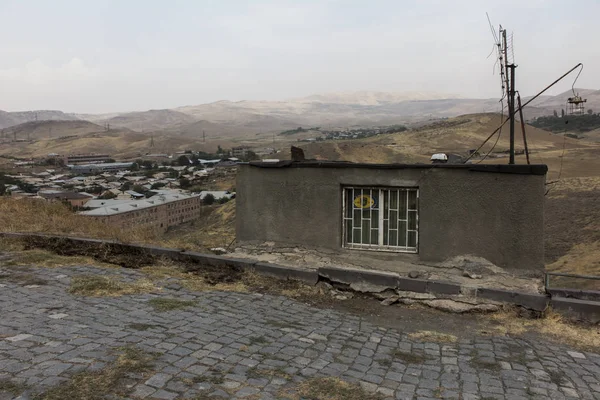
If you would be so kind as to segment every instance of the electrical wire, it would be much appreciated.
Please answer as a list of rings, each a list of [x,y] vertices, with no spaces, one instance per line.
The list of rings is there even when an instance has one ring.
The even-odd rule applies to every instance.
[[[481,160],[480,160],[476,163],[478,164],[482,162],[489,156],[496,146],[497,145],[502,134],[502,129],[500,128],[499,132],[498,130],[498,135],[494,144]],[[500,100],[501,104],[501,121],[504,120],[504,97]]]
[[[536,99],[557,83],[563,79],[577,68],[583,65],[579,62],[577,65],[565,73],[564,74],[535,95],[524,104],[513,112],[517,113],[518,112]],[[465,159],[465,164],[469,160],[493,137],[506,123],[510,119],[506,119],[501,125],[492,132],[474,152]]]
[[[500,65],[501,96],[499,101],[501,105],[501,121],[505,120],[504,119],[504,100],[507,95],[504,84],[505,78],[505,72],[503,62],[503,52],[499,37],[502,33],[502,27],[499,28],[499,35],[497,35],[491,23],[488,12],[486,14],[488,21],[494,40],[494,46],[497,52],[496,63],[495,61],[493,71],[495,75],[495,69],[496,65]],[[502,134],[502,129],[500,128],[495,142],[487,153],[476,163],[478,164],[484,161],[491,153],[495,148],[498,143],[500,138]],[[492,54],[490,53],[487,58]]]
[[[580,64],[581,67],[578,73],[573,82],[572,87],[572,91],[574,96],[576,96],[574,89],[574,87],[579,77],[583,70],[583,64]]]

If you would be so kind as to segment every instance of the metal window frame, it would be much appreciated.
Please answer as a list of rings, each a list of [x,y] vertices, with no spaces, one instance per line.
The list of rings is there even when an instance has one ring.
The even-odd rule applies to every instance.
[[[341,186],[342,214],[342,236],[342,248],[387,252],[402,253],[418,254],[419,246],[419,204],[420,192],[418,187],[409,187],[405,186],[401,187],[381,186],[360,186],[348,185],[346,186]],[[353,224],[354,218],[346,218],[346,212],[347,190],[379,190],[379,199],[381,206],[378,205],[379,222],[378,227],[378,244],[361,244],[348,242],[347,237],[347,225],[348,221]],[[416,232],[415,247],[403,246],[397,246],[383,245],[384,229],[383,230],[384,222],[383,192],[388,190],[388,197],[391,190],[406,191],[407,195],[406,209],[407,241],[409,232]],[[408,229],[408,211],[416,211],[416,229]],[[416,209],[409,209],[408,204],[408,192],[416,192]],[[388,225],[390,220],[389,215],[389,208],[388,211]],[[388,239],[390,229],[388,227]],[[397,212],[401,212],[398,207]],[[361,227],[361,237],[362,235],[362,225]],[[353,225],[351,230],[354,231]]]

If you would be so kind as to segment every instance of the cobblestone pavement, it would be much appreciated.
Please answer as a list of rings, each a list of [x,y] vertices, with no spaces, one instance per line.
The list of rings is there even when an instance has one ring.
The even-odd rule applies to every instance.
[[[136,279],[143,274],[137,271],[86,267],[52,269],[32,268],[25,271],[48,282],[43,285],[23,286],[0,278],[0,381],[28,385],[20,399],[32,398],[32,394],[67,381],[72,374],[85,370],[100,370],[112,361],[114,347],[131,346],[159,354],[149,375],[132,382],[131,398],[156,399],[194,398],[200,395],[228,398],[281,399],[284,389],[316,377],[338,377],[344,381],[360,383],[366,392],[377,392],[385,399],[558,399],[569,398],[600,399],[600,355],[578,352],[548,343],[501,337],[483,337],[442,344],[413,340],[405,333],[375,326],[358,316],[308,306],[285,297],[255,294],[223,292],[190,292],[177,286],[166,287],[159,293],[96,298],[70,295],[67,291],[71,276],[79,274],[117,274],[127,281]],[[148,302],[155,297],[174,298],[196,302],[187,308],[162,312],[155,311]],[[0,400],[9,399],[20,395],[3,392],[0,385]],[[0,277],[10,270],[0,268]]]

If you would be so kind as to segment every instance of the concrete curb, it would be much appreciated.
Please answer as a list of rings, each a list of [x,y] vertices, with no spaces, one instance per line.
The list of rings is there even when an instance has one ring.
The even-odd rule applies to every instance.
[[[499,289],[481,288],[477,288],[477,297],[493,300],[501,302],[514,304],[528,308],[537,311],[543,311],[547,308],[550,299],[548,295],[517,292]]]
[[[311,285],[316,285],[319,279],[319,275],[317,270],[308,270],[299,268],[280,266],[280,265],[265,263],[253,263],[253,268],[257,273],[285,280],[299,280]]]
[[[396,273],[335,267],[323,267],[316,269],[305,269],[220,256],[140,244],[119,243],[115,241],[33,233],[0,232],[0,237],[19,238],[49,238],[90,245],[111,245],[121,249],[125,248],[155,256],[160,256],[179,261],[191,261],[199,266],[190,270],[201,269],[203,265],[219,268],[230,268],[237,271],[252,270],[260,274],[284,280],[298,280],[314,286],[321,278],[344,284],[357,291],[381,292],[387,289],[423,293],[454,295],[465,293],[482,298],[515,305],[538,311],[544,311],[549,306],[559,312],[596,323],[600,321],[600,301],[581,300],[569,298],[555,297],[548,295],[510,291],[501,289],[480,288],[448,282],[432,281],[402,277]],[[550,294],[568,296],[582,291],[564,289],[552,289]]]
[[[379,271],[361,270],[357,269],[334,267],[322,267],[318,269],[318,275],[331,281],[351,285],[362,285],[367,284],[375,287],[374,289],[379,292],[388,289],[396,289],[399,276],[397,274]]]
[[[550,302],[552,309],[557,311],[557,312],[596,324],[600,322],[600,303],[594,301],[563,298],[552,298]]]

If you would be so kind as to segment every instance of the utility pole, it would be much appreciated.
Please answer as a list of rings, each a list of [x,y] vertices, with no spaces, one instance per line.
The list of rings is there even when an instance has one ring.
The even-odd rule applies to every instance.
[[[515,164],[514,132],[515,122],[515,70],[516,66],[513,62],[509,64],[508,55],[508,51],[507,34],[506,30],[501,27],[502,37],[502,50],[504,61],[505,84],[507,96],[510,124],[510,135],[509,142],[510,140],[509,155],[509,164]]]
[[[206,140],[206,137],[204,129],[203,131],[203,142],[207,141]]]
[[[519,94],[517,98],[518,102],[518,106],[520,114],[521,126],[523,138],[524,145],[524,149],[526,157],[527,164],[530,164],[530,161],[528,147],[526,136],[525,125],[523,114],[521,101],[520,94]]]
[[[510,122],[510,139],[509,160],[509,164],[515,164],[515,71],[516,65],[513,63],[508,66],[510,73],[510,95],[509,100]]]

